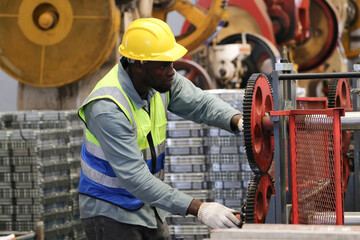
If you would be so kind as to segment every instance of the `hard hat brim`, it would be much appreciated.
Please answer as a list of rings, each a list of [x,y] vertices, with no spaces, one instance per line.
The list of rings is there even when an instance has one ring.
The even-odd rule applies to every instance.
[[[123,44],[119,46],[119,50],[120,54],[128,58],[136,60],[145,61],[166,61],[173,62],[183,57],[188,51],[186,48],[179,44],[175,42],[173,48],[165,52],[153,54],[150,54],[152,55],[147,57],[145,56],[137,56],[129,54],[125,51],[124,52],[122,48]]]
[[[175,43],[173,48],[170,50],[166,52],[155,55],[152,60],[149,59],[149,61],[170,61],[173,62],[183,57],[188,51],[186,48],[181,45],[177,43]]]

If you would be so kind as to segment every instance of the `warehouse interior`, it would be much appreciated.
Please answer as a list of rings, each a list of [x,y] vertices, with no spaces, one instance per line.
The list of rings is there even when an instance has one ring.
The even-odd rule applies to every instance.
[[[117,63],[120,56],[118,49],[125,31],[132,21],[139,18],[152,17],[166,21],[172,29],[178,43],[188,49],[188,54],[174,62],[174,69],[187,78],[199,88],[222,99],[243,114],[243,132],[237,135],[217,128],[189,121],[169,112],[167,114],[165,183],[203,201],[217,202],[241,212],[242,228],[212,230],[193,216],[168,215],[166,219],[173,240],[270,239],[360,239],[360,177],[359,173],[360,123],[359,102],[360,88],[360,0],[95,0],[91,1],[71,0],[0,0],[0,80],[2,84],[0,94],[0,239],[33,239],[40,240],[87,239],[80,220],[78,194],[84,125],[76,112],[99,80]]]

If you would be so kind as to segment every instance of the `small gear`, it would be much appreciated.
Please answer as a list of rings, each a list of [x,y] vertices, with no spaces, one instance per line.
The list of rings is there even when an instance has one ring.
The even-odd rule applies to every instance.
[[[350,89],[346,79],[332,79],[330,82],[329,86],[328,103],[328,108],[342,107],[347,111],[352,111],[352,102],[351,98]],[[342,154],[346,154],[349,149],[349,147],[351,140],[351,131],[342,131]]]
[[[351,100],[350,89],[346,79],[340,79],[332,79],[330,82],[329,86],[328,103],[328,108],[340,107],[344,107],[346,111],[350,109],[352,105]]]
[[[245,214],[246,223],[265,223],[265,221],[271,196],[271,195],[275,194],[275,190],[273,180],[270,174],[264,173],[261,175],[255,174],[253,175],[247,190],[246,204],[243,210]]]

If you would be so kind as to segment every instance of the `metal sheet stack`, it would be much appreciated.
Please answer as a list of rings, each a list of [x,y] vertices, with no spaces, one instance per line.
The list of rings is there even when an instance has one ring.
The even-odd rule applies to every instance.
[[[0,231],[28,231],[35,230],[35,224],[43,223],[45,239],[86,239],[80,224],[77,195],[78,191],[77,187],[80,171],[80,153],[82,138],[82,127],[76,111],[20,111],[16,112],[1,113],[0,146]]]
[[[231,208],[240,210],[243,202],[245,202],[247,186],[251,178],[252,172],[248,164],[245,149],[243,133],[235,136],[234,134],[218,128],[208,126],[204,124],[198,124],[181,118],[169,112],[168,114],[167,143],[167,165],[168,167],[165,182],[189,194],[194,197],[204,201],[215,201]],[[201,239],[209,236],[209,229],[194,217],[190,216],[185,217],[170,215],[166,218],[173,238],[186,240]],[[241,89],[235,90],[217,89],[215,90],[207,90],[208,93],[216,96],[227,102],[232,106],[242,112],[242,105],[245,90]]]
[[[247,187],[251,179],[252,173],[247,160],[243,132],[236,135],[221,129],[205,126],[204,129],[205,131],[204,146],[206,146],[206,156],[208,171],[208,181],[212,182],[212,187],[214,194],[214,201],[218,202],[226,206],[234,209],[241,210],[242,204],[246,199],[246,195]],[[244,89],[217,89],[213,90],[207,90],[207,92],[216,96],[228,103],[233,107],[243,113],[243,102],[245,91]]]
[[[211,190],[206,179],[206,162],[205,149],[203,143],[204,132],[203,125],[182,119],[175,115],[169,112],[168,115],[166,152],[166,165],[167,167],[164,181],[173,187],[185,192],[194,197],[203,201],[209,201],[213,198]],[[208,236],[209,230],[206,226],[200,223],[195,217],[190,215],[186,217],[175,215],[171,215],[166,218],[173,239],[201,239]]]

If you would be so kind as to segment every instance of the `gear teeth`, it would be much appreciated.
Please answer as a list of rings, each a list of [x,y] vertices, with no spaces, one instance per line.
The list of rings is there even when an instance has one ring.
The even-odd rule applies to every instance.
[[[267,169],[262,170],[261,165],[260,167],[256,161],[253,150],[253,146],[251,128],[251,115],[253,98],[254,90],[257,79],[261,76],[265,77],[269,85],[271,90],[271,94],[272,94],[272,90],[271,85],[268,79],[265,75],[260,73],[256,73],[251,75],[247,83],[243,103],[243,115],[244,133],[245,147],[247,155],[248,160],[250,167],[254,173],[259,174],[264,173],[262,172],[267,172],[271,165],[272,161],[270,163]]]
[[[328,97],[328,108],[333,108],[338,107],[340,106],[336,106],[336,94],[338,86],[339,80],[340,79],[331,79],[330,83],[329,84],[329,93],[327,99]],[[347,84],[348,89],[350,89],[347,81],[344,82]]]
[[[247,191],[246,203],[245,203],[243,208],[243,212],[245,216],[245,222],[248,223],[256,223],[255,219],[259,218],[255,218],[256,214],[256,210],[255,207],[257,204],[255,197],[256,199],[256,194],[260,186],[259,187],[260,180],[264,177],[268,177],[270,178],[271,186],[273,190],[273,194],[275,192],[274,183],[274,182],[270,174],[266,173],[262,173],[264,174],[253,174],[252,178],[248,186]],[[267,180],[266,183],[270,183]]]
[[[338,79],[331,79],[329,86],[329,93],[327,99],[328,97],[328,108],[334,108],[336,103],[336,93],[337,89]]]

